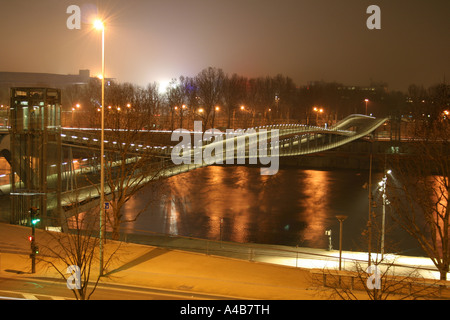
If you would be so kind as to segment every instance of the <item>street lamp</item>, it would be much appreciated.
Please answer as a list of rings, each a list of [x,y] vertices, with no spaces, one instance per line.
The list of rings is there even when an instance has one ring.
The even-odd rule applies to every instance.
[[[318,125],[319,119],[319,114],[322,114],[324,111],[325,110],[321,107],[315,107],[317,106],[313,107],[313,111],[316,112],[316,125]]]
[[[345,215],[336,215],[336,217],[338,220],[340,224],[340,232],[339,249],[339,270],[341,270],[342,251],[342,245],[343,225],[343,221],[348,217]]]
[[[387,175],[392,173],[392,171],[391,170],[387,170],[385,175],[379,183],[380,189],[383,192],[382,197],[383,212],[382,213],[382,225],[381,246],[381,258],[383,259],[384,252],[385,232],[385,218],[386,206],[389,202],[387,199],[386,193],[387,183]]]
[[[328,245],[328,251],[332,251],[333,250],[332,247],[332,232],[330,228],[329,230],[327,230],[325,231],[325,235],[329,236],[328,237],[329,242]]]
[[[366,116],[368,111],[367,110],[369,99],[365,99],[364,102],[365,100],[365,114]]]
[[[100,218],[99,222],[100,254],[100,276],[104,275],[103,274],[103,230],[104,202],[104,125],[105,87],[105,44],[104,46],[105,38],[105,29],[104,24],[101,20],[97,19],[94,23],[95,29],[102,31],[102,74],[101,79],[102,83],[101,112],[101,162],[100,169],[101,167],[100,188]]]

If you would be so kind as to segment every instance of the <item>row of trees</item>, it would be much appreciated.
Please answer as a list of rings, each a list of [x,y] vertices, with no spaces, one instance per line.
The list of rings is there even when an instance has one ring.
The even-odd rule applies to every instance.
[[[198,119],[203,121],[205,127],[215,127],[219,111],[223,126],[231,128],[235,119],[249,118],[270,121],[295,121],[305,123],[314,123],[317,118],[313,108],[320,107],[325,111],[321,116],[325,122],[335,121],[353,113],[372,114],[378,117],[385,116],[418,118],[425,117],[434,121],[442,118],[442,112],[450,107],[450,93],[449,86],[443,83],[431,87],[427,89],[422,86],[411,85],[406,93],[395,91],[390,92],[385,83],[372,83],[368,88],[348,86],[338,83],[312,82],[305,86],[298,87],[291,78],[282,75],[250,78],[236,74],[226,74],[222,69],[210,67],[204,69],[193,77],[181,76],[171,81],[165,93],[160,93],[156,82],[144,88],[129,83],[119,84],[111,81],[106,89],[106,104],[115,108],[119,107],[123,108],[129,104],[139,109],[145,110],[148,116],[148,122],[158,123],[157,117],[162,116],[166,117],[166,129],[172,129],[183,126],[186,119]],[[85,108],[96,109],[100,107],[100,81],[93,78],[89,85],[68,87],[65,91],[67,102],[70,106],[81,104]]]

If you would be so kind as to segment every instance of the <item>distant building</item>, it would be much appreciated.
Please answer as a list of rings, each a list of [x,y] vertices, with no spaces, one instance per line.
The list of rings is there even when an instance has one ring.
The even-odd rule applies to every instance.
[[[31,86],[38,87],[48,87],[63,88],[69,85],[78,84],[88,84],[90,77],[90,70],[80,70],[78,75],[67,75],[44,73],[36,73],[14,72],[0,72],[0,86],[23,87]]]
[[[85,85],[89,83],[90,77],[90,70],[80,70],[78,75],[66,75],[46,73],[9,72],[0,72],[0,105],[9,105],[10,87],[47,87],[63,89],[71,85]]]

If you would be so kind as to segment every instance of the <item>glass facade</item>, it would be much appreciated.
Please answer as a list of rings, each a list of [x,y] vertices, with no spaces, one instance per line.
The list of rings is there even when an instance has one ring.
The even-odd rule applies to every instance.
[[[61,95],[60,89],[44,88],[11,88],[10,122],[11,152],[11,223],[29,225],[29,208],[34,207],[38,208],[41,221],[40,226],[60,226],[59,218],[61,210]]]

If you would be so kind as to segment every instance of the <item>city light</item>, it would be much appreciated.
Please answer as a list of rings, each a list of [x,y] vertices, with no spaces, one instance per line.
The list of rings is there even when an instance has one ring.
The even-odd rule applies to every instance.
[[[102,30],[104,29],[104,25],[102,21],[100,19],[96,19],[94,22],[94,28],[98,30]]]

